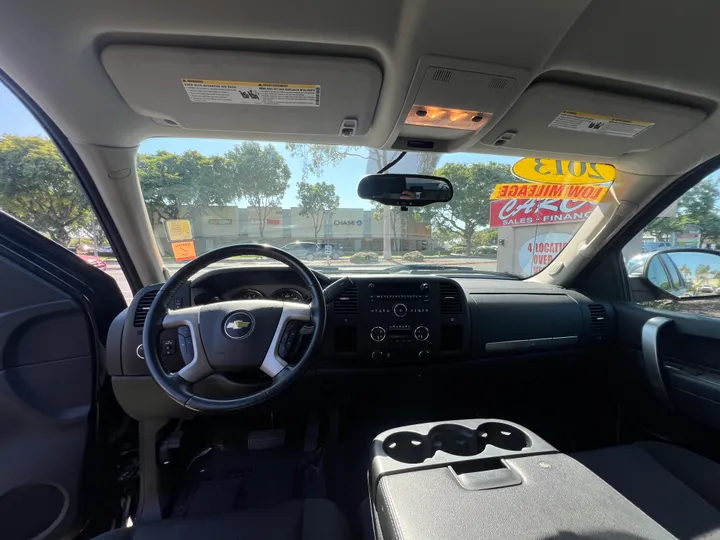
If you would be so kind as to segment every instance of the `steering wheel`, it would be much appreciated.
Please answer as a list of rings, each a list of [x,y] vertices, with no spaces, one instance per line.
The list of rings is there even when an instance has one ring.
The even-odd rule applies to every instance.
[[[241,244],[224,247],[204,254],[188,263],[170,277],[157,294],[148,311],[143,330],[143,347],[149,372],[160,387],[175,401],[186,408],[200,412],[234,411],[255,405],[276,395],[286,389],[304,373],[320,345],[326,321],[326,304],[352,282],[346,278],[342,278],[323,290],[315,274],[297,258],[286,252],[272,246],[253,244]],[[267,300],[224,301],[208,305],[169,310],[169,304],[179,288],[195,274],[212,263],[234,256],[242,255],[264,256],[286,264],[302,278],[312,297],[310,304]],[[257,368],[271,378],[270,385],[250,395],[227,399],[203,397],[193,392],[193,385],[216,373],[247,372]],[[179,328],[179,339],[185,339],[193,358],[179,371],[169,374],[161,362],[158,350],[161,331],[173,328]],[[311,338],[307,348],[295,365],[288,364],[283,357],[300,328],[312,324]]]

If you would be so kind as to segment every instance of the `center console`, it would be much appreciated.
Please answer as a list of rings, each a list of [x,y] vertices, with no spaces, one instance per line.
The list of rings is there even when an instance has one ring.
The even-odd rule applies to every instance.
[[[350,353],[365,364],[431,363],[444,361],[468,349],[469,336],[469,315],[465,296],[458,284],[452,280],[435,276],[421,276],[413,277],[384,275],[381,279],[368,276],[353,276],[354,287],[347,297],[340,297],[333,307],[335,316],[330,323],[334,335],[335,353]]]
[[[407,426],[386,431],[374,439],[371,452],[370,497],[376,537],[385,540],[445,540],[516,539],[639,538],[670,539],[674,537],[596,475],[571,457],[561,453],[532,432],[515,423],[493,419],[475,419]]]

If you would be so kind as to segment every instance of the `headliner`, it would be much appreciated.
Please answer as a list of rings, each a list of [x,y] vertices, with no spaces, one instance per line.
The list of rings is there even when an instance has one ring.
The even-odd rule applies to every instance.
[[[636,174],[677,175],[718,154],[720,143],[720,118],[715,110],[720,97],[720,73],[709,61],[715,48],[716,21],[720,19],[720,4],[695,0],[680,2],[669,0],[522,0],[465,2],[420,0],[312,1],[265,0],[261,2],[168,0],[138,1],[15,2],[4,0],[0,23],[0,67],[41,106],[73,142],[114,147],[134,147],[148,137],[169,136],[278,140],[305,142],[346,143],[344,138],[256,134],[244,132],[186,131],[163,126],[133,111],[124,101],[102,65],[99,53],[109,44],[155,44],[217,49],[361,57],[376,61],[384,75],[376,114],[369,133],[351,140],[354,145],[387,147],[419,59],[425,55],[440,55],[527,69],[531,80],[544,76],[627,89],[633,93],[702,107],[709,115],[700,125],[658,149],[619,157],[614,163],[619,168]],[[467,151],[486,153],[513,153],[477,143]]]

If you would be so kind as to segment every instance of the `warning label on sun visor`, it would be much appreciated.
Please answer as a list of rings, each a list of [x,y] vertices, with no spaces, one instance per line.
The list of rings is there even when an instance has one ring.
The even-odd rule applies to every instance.
[[[245,82],[193,79],[185,78],[181,81],[191,101],[198,103],[213,103],[278,106],[320,107],[320,85],[311,85],[253,82]]]
[[[575,131],[621,137],[632,138],[637,136],[652,127],[654,123],[633,120],[565,110],[560,113],[549,125],[549,127]]]

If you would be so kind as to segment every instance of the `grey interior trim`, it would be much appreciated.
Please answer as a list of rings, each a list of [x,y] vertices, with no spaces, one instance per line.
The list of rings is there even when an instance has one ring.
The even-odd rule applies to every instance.
[[[193,359],[179,371],[178,375],[190,383],[197,383],[213,374],[215,372],[210,364],[205,352],[200,335],[199,326],[199,315],[204,306],[198,306],[170,311],[164,316],[163,325],[164,329],[178,328],[183,326],[188,327],[193,345]]]
[[[664,368],[659,357],[658,348],[658,339],[660,331],[667,326],[674,323],[671,319],[664,317],[653,317],[643,325],[641,339],[644,364],[651,386],[657,398],[669,408],[672,409],[672,404],[668,394],[664,376]]]
[[[287,364],[279,355],[279,342],[287,323],[291,321],[298,321],[307,322],[311,321],[311,308],[308,304],[290,303],[284,303],[283,310],[274,335],[265,357],[259,369],[271,377],[276,377],[282,370],[286,368]]]

